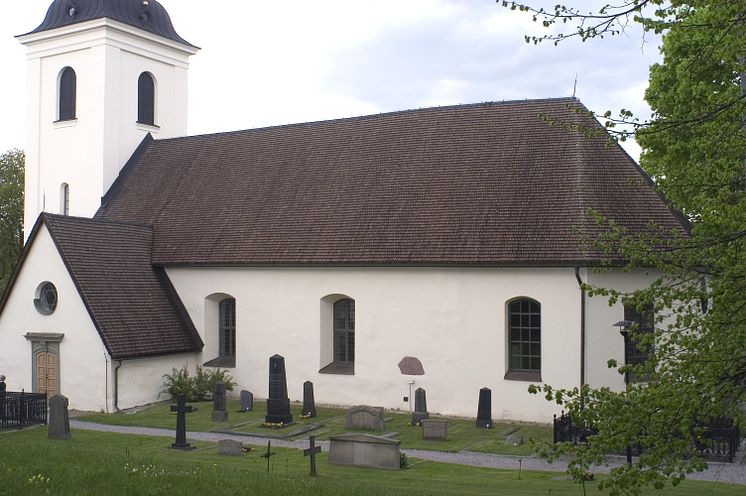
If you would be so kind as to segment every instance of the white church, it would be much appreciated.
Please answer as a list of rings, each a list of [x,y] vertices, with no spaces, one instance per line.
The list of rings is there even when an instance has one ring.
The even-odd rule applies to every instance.
[[[602,130],[599,123],[572,109],[585,108],[574,98],[497,102],[432,108],[198,136],[187,136],[187,86],[189,58],[199,50],[177,34],[165,9],[155,0],[54,0],[40,26],[17,39],[28,48],[28,126],[25,198],[26,246],[0,304],[0,372],[7,376],[8,389],[65,394],[72,409],[112,411],[158,401],[163,375],[178,367],[220,367],[260,399],[268,394],[268,358],[276,353],[285,357],[291,401],[302,400],[302,382],[312,380],[318,403],[341,405],[365,404],[409,411],[412,388],[426,388],[430,412],[475,417],[480,387],[492,389],[492,418],[548,422],[559,407],[527,392],[529,383],[623,387],[623,377],[606,365],[609,359],[625,360],[624,343],[613,324],[625,318],[625,306],[586,296],[579,285],[587,283],[629,291],[646,286],[655,276],[644,271],[600,270],[605,256],[584,242],[602,232],[588,213],[592,208],[634,233],[654,225],[665,232],[687,232],[687,224],[653,188],[651,180],[618,145],[608,146],[605,134],[589,138],[572,129],[579,124]],[[398,367],[405,357],[423,367],[417,372]]]

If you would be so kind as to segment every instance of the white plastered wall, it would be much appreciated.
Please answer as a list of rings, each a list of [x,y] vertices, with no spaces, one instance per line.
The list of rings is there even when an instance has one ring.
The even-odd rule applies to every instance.
[[[19,391],[33,391],[32,344],[24,336],[28,333],[63,333],[64,337],[59,344],[59,361],[60,367],[59,392],[69,398],[71,409],[98,411],[107,409],[107,397],[110,391],[108,355],[103,344],[46,227],[42,224],[28,254],[0,318],[0,374],[6,375],[8,390]],[[45,281],[53,282],[58,292],[58,304],[52,315],[43,315],[36,310],[33,301],[38,286]]]
[[[179,369],[185,365],[193,371],[198,363],[196,359],[197,354],[187,354],[173,355],[125,360],[121,362],[121,367],[117,370],[118,380],[118,395],[117,408],[124,409],[148,404],[170,398],[168,394],[161,394],[161,388],[164,381],[163,375],[172,373],[173,368]],[[116,369],[119,364],[119,360],[114,360],[112,370]]]
[[[149,131],[157,138],[181,137],[187,133],[187,79],[188,57],[197,50],[163,39],[109,19],[99,19],[20,37],[20,41],[28,47],[28,117],[27,122],[25,224],[31,226],[42,211],[60,213],[60,184],[69,183],[71,215],[91,217],[100,206],[100,201],[138,145]],[[139,75],[146,71],[152,74],[156,83],[156,127],[137,124],[137,84]],[[76,72],[76,120],[58,123],[58,78],[61,70],[69,65]]]
[[[624,342],[618,328],[611,325],[624,319],[624,307],[621,299],[610,307],[608,297],[602,296],[596,296],[587,300],[587,326],[586,331],[587,347],[587,371],[586,382],[592,387],[608,386],[617,391],[624,389],[624,377],[615,369],[609,368],[607,364],[610,359],[614,359],[620,364],[624,364]],[[656,279],[658,273],[642,269],[637,269],[627,272],[615,268],[615,270],[587,270],[583,277],[584,281],[596,287],[613,288],[626,294],[646,287]]]
[[[506,380],[506,301],[523,295],[541,302],[542,322],[542,379],[560,387],[576,387],[580,379],[580,294],[573,268],[547,269],[378,268],[274,269],[170,268],[166,270],[204,341],[209,344],[213,337],[205,336],[205,297],[221,292],[236,297],[237,356],[235,369],[229,369],[240,386],[260,397],[267,396],[268,358],[275,353],[285,356],[290,399],[301,402],[303,381],[313,380],[318,403],[347,405],[367,404],[407,410],[411,407],[402,398],[410,395],[409,380],[415,381],[411,388],[426,388],[429,411],[475,417],[480,387],[492,388],[493,418],[548,422],[560,407],[527,392],[528,382]],[[347,295],[356,301],[356,358],[354,375],[320,374],[321,352],[321,299],[330,295]],[[419,357],[425,368],[425,376],[402,376],[396,364],[405,356]],[[206,346],[201,362],[215,358]],[[599,320],[613,319],[611,309]]]

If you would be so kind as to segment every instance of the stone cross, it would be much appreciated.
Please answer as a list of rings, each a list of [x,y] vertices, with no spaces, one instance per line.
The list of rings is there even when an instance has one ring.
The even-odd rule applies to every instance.
[[[315,404],[314,393],[314,384],[310,381],[306,381],[303,385],[303,404],[302,415],[306,417],[315,418],[317,415]]]
[[[309,443],[309,447],[303,451],[304,456],[310,456],[310,476],[317,476],[316,462],[315,458],[316,454],[322,451],[321,446],[315,446],[315,436],[310,436]]]
[[[268,423],[285,424],[292,424],[292,416],[290,410],[290,402],[288,396],[285,364],[283,356],[278,355],[270,356],[269,367],[269,396],[267,400],[267,414],[264,420]]]
[[[423,420],[429,418],[429,414],[427,410],[426,395],[426,391],[422,388],[417,388],[415,391],[415,404],[414,411],[412,415],[412,424],[414,425],[419,424]]]
[[[186,413],[190,413],[194,410],[191,405],[187,406],[185,395],[177,395],[177,404],[170,407],[170,411],[176,412],[177,416],[176,433],[176,438],[175,443],[172,443],[171,448],[174,449],[188,450],[193,448],[190,444],[186,442]]]
[[[266,453],[261,456],[267,460],[267,473],[269,473],[270,469],[270,458],[276,454],[277,453],[271,452],[271,441],[268,441]]]
[[[59,394],[51,397],[49,401],[49,415],[48,438],[53,439],[70,439],[70,432],[68,406],[68,398]]]
[[[475,424],[476,428],[491,428],[493,423],[491,416],[491,390],[487,387],[480,389],[477,418]]]
[[[228,418],[228,414],[226,406],[226,388],[224,382],[216,382],[214,386],[213,395],[213,403],[212,422],[219,423],[227,422]]]

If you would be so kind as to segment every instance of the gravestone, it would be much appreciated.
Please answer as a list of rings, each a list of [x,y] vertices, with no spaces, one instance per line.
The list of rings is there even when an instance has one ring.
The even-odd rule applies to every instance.
[[[253,394],[249,391],[243,389],[240,393],[240,412],[251,412],[253,409]]]
[[[419,423],[423,420],[429,418],[429,414],[427,410],[426,395],[426,391],[422,388],[417,388],[415,391],[415,404],[414,411],[412,415],[412,424],[415,425]]]
[[[317,476],[316,459],[316,454],[321,452],[321,446],[315,446],[315,436],[310,436],[309,441],[309,447],[303,451],[304,456],[310,456],[310,476]]]
[[[444,420],[437,420],[427,419],[422,421],[422,436],[423,440],[448,440],[448,421]]]
[[[286,372],[284,358],[278,354],[270,357],[269,368],[269,396],[267,402],[267,414],[264,420],[268,423],[288,424],[292,423],[292,416],[290,410],[290,402],[288,396],[287,389]]]
[[[399,441],[372,435],[358,433],[330,437],[330,444],[328,461],[332,464],[343,465],[351,465],[374,468],[399,469],[401,454]]]
[[[235,456],[241,456],[243,453],[242,448],[242,444],[238,441],[233,440],[229,439],[218,440],[218,455]]]
[[[375,407],[361,405],[352,407],[347,411],[345,423],[345,429],[365,429],[370,430],[383,431],[385,427],[384,418],[384,411],[383,407]]]
[[[177,395],[177,404],[170,407],[170,411],[176,412],[177,416],[176,431],[176,436],[175,443],[172,443],[171,448],[174,449],[186,450],[195,449],[190,444],[186,442],[186,413],[189,413],[193,411],[192,405],[187,406],[185,395]]]
[[[226,404],[226,388],[224,382],[216,382],[214,386],[213,395],[213,401],[212,422],[219,423],[227,422],[228,418],[228,414]]]
[[[477,428],[492,428],[491,407],[491,390],[487,387],[480,389],[477,418],[475,424]]]
[[[314,392],[314,387],[312,381],[306,381],[303,385],[303,402],[302,415],[306,417],[313,418],[317,417],[317,413],[315,405]]]
[[[513,446],[519,446],[523,444],[523,437],[519,435],[513,434],[512,434],[505,437],[504,442],[506,445]]]
[[[48,438],[53,439],[70,439],[70,432],[68,406],[68,398],[59,394],[52,396],[49,400],[49,411],[48,434]]]

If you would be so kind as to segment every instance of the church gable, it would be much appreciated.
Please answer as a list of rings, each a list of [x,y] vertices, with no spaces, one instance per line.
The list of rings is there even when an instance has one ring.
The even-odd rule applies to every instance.
[[[116,359],[199,351],[203,344],[162,268],[153,268],[150,263],[150,249],[152,242],[152,229],[148,227],[94,221],[89,219],[42,214],[25,251],[33,250],[36,233],[41,229],[51,237],[110,356]],[[6,292],[6,302],[13,289],[16,277],[25,263],[26,252]]]
[[[667,231],[686,231],[686,225],[653,190],[648,179],[619,146],[608,146],[606,135],[588,138],[564,126],[550,126],[545,117],[576,124],[585,118],[569,107],[583,107],[576,99],[549,99],[436,108],[211,135],[144,142],[106,196],[96,218],[153,225],[156,233],[152,259],[155,265],[201,264],[382,265],[586,265],[599,263],[602,254],[581,250],[579,233],[592,236],[599,230],[586,211],[593,207],[634,232],[654,223]],[[601,128],[595,120],[585,124]]]

